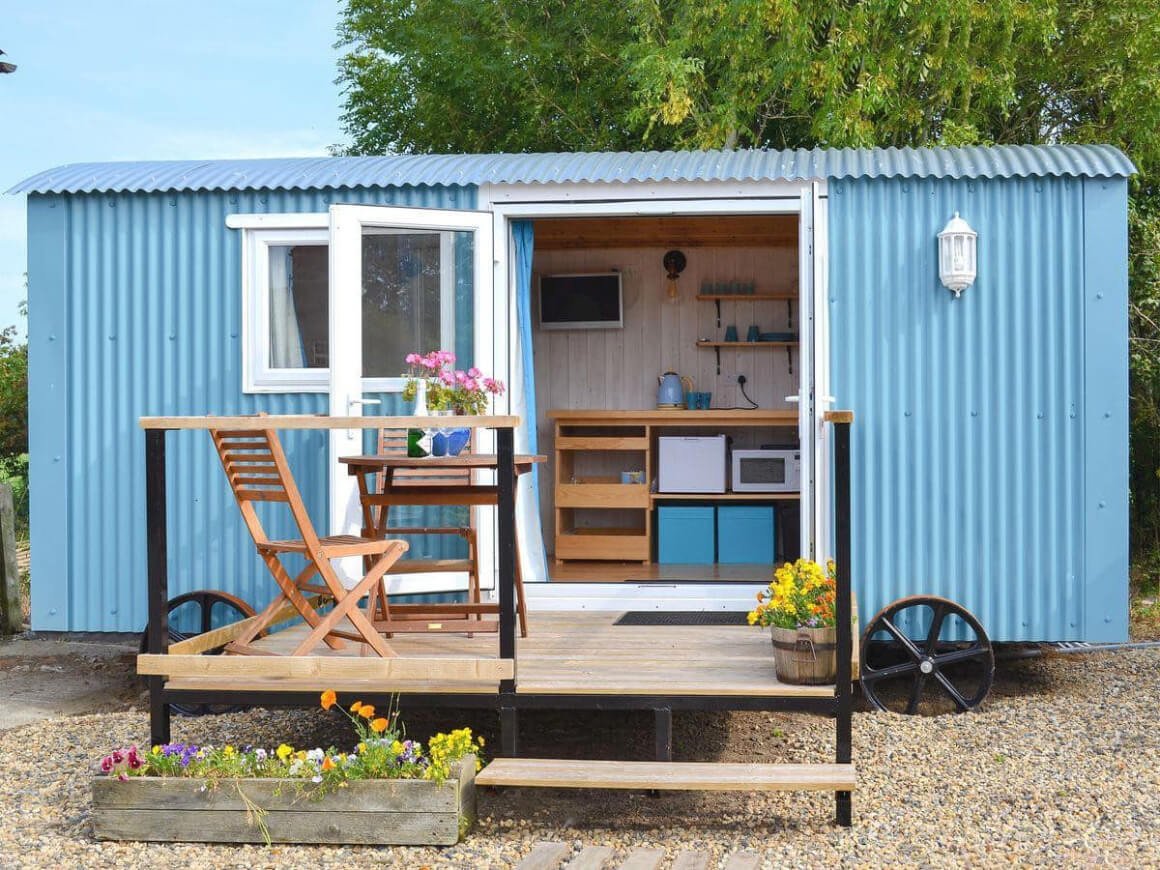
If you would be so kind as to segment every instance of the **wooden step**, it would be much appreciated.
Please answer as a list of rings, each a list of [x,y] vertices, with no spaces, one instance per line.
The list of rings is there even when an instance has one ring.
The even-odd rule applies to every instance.
[[[585,846],[573,857],[571,845],[557,842],[541,842],[516,866],[516,870],[598,870],[602,868],[622,870],[659,870],[665,856],[665,849],[641,847],[632,849],[621,862],[616,862],[612,848],[601,846]],[[677,853],[670,866],[674,870],[705,870],[713,865],[711,853],[699,850],[685,850]],[[725,858],[724,870],[756,870],[760,864],[760,856],[751,851],[742,850],[733,853]]]
[[[786,764],[675,762],[639,762],[510,758],[500,758],[489,763],[476,777],[476,784],[482,786],[513,786],[575,788],[683,790],[701,791],[852,791],[856,779],[854,764]]]

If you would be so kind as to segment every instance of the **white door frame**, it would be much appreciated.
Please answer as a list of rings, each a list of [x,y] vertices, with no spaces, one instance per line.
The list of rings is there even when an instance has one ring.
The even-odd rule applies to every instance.
[[[829,393],[830,353],[829,344],[827,202],[823,197],[818,182],[802,189],[802,221],[799,248],[800,303],[801,307],[800,353],[799,432],[802,474],[802,518],[800,534],[800,549],[803,556],[823,563],[830,556],[830,511],[832,500],[830,472],[830,442],[824,416],[834,400]]]
[[[507,381],[514,367],[516,321],[515,290],[510,222],[515,219],[590,216],[672,216],[800,213],[812,187],[809,182],[671,182],[622,184],[480,185],[476,209],[492,212],[495,260],[489,298],[477,292],[475,299],[475,323],[489,317],[495,328],[485,338],[477,336],[476,359],[489,361],[494,376]],[[756,581],[753,586],[736,586],[723,596],[720,584],[707,584],[593,583],[527,583],[528,599],[539,609],[622,609],[627,600],[638,597],[645,609],[697,609],[734,609],[752,602],[753,590],[767,584]],[[480,577],[493,579],[497,570],[494,548],[494,518],[491,511],[479,512]],[[681,595],[657,595],[657,586],[682,589]],[[825,180],[812,184],[819,198],[825,197]],[[810,415],[808,402],[799,401],[799,418]],[[497,408],[496,413],[507,412],[506,395],[503,409]],[[549,590],[553,586],[566,586],[569,590]],[[802,262],[800,270],[811,268]]]
[[[492,215],[476,211],[369,205],[331,205],[329,209],[329,412],[331,416],[363,416],[363,396],[368,387],[362,374],[362,235],[365,227],[427,231],[468,232],[475,233],[473,286],[477,295],[492,296]],[[363,523],[356,479],[342,472],[337,458],[362,452],[363,430],[331,430],[328,441],[329,495],[329,534],[358,534]],[[392,577],[391,592],[430,592],[431,576]],[[359,558],[340,563],[340,574],[346,578],[359,576]],[[476,339],[485,331],[477,320],[475,327]]]

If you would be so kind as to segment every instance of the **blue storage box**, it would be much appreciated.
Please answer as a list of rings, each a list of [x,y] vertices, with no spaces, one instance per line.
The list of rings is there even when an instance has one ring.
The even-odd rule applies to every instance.
[[[774,562],[776,548],[774,514],[774,507],[765,505],[759,506],[720,506],[717,510],[717,540],[718,562],[728,564],[749,563],[770,564]]]
[[[711,564],[715,561],[715,509],[711,506],[660,506],[658,510],[658,563]]]

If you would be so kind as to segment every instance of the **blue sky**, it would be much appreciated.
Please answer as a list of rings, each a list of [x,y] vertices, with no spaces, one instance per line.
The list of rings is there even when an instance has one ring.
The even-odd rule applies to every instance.
[[[32,3],[4,0],[0,23],[0,47],[19,68],[14,74],[0,76],[0,192],[38,171],[63,164],[87,161],[320,155],[342,139],[338,123],[340,96],[335,80],[338,52],[334,47],[339,0],[200,0],[196,3],[135,0],[40,0]],[[0,196],[0,327],[17,322],[17,304],[25,295],[26,237],[24,196]]]

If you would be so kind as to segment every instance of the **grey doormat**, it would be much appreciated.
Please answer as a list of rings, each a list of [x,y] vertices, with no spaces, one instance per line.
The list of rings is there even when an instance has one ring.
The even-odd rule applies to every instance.
[[[613,625],[646,626],[682,626],[747,625],[746,612],[704,611],[631,611],[623,614]]]

